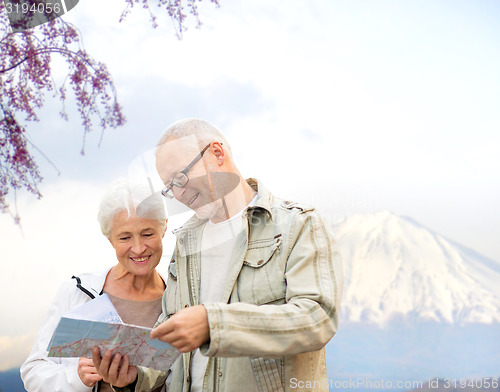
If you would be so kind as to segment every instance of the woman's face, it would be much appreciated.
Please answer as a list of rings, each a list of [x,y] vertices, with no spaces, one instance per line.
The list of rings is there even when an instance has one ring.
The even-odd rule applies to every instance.
[[[114,248],[119,262],[126,270],[135,275],[147,275],[153,271],[158,264],[162,255],[162,239],[165,232],[162,228],[160,222],[157,220],[141,218],[135,215],[128,216],[127,211],[121,211],[112,220],[109,240]]]

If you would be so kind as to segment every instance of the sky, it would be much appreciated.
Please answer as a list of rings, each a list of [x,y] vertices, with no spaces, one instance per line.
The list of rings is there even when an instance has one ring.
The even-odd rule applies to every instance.
[[[22,225],[16,226],[8,214],[0,215],[2,253],[0,347],[0,371],[17,366],[25,359],[44,315],[60,284],[74,274],[100,269],[117,263],[112,247],[101,234],[96,218],[99,199],[108,183],[118,177],[128,176],[149,154],[166,126],[185,117],[202,117],[219,127],[231,144],[235,160],[244,176],[258,178],[277,196],[313,204],[332,222],[347,215],[385,210],[413,218],[421,224],[500,263],[500,208],[500,118],[498,109],[500,102],[500,3],[495,0],[472,1],[454,0],[342,0],[279,1],[275,0],[223,1],[219,9],[205,0],[200,7],[201,29],[191,17],[182,40],[177,39],[171,21],[157,9],[159,28],[151,28],[148,13],[138,6],[122,23],[118,22],[125,3],[121,0],[83,0],[63,18],[79,27],[89,54],[109,66],[127,121],[124,127],[102,132],[97,128],[85,138],[85,156],[80,155],[84,133],[70,97],[68,101],[69,122],[59,119],[60,103],[48,95],[38,123],[28,125],[30,139],[58,169],[38,155],[44,178],[41,201],[28,194],[19,194],[17,203]],[[171,214],[168,231],[181,224],[187,214]],[[173,245],[173,234],[166,235],[164,257],[168,258]]]

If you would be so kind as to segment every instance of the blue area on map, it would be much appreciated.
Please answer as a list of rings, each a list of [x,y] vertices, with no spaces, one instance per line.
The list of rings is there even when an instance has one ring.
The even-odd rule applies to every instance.
[[[50,342],[48,347],[65,345],[83,339],[107,340],[113,337],[113,333],[120,324],[111,324],[87,320],[78,320],[62,317]]]

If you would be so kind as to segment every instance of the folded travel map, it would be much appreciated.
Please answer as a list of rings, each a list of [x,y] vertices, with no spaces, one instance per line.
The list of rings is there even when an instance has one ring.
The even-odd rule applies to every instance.
[[[61,318],[47,349],[49,357],[92,357],[92,350],[94,346],[99,346],[102,355],[106,350],[128,356],[131,365],[141,366],[164,371],[168,370],[181,353],[172,346],[157,339],[150,339],[151,328],[142,327],[114,322],[87,320],[65,316],[70,315],[78,317],[78,311],[73,310]],[[83,306],[84,313],[88,313],[91,307],[101,308],[109,306],[106,298],[92,300]],[[93,300],[97,302],[92,304]]]

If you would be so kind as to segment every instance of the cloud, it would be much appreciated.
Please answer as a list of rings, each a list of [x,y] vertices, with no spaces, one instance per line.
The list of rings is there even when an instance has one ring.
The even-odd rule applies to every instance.
[[[138,124],[142,122],[152,133],[153,143],[150,147],[154,146],[162,131],[171,123],[183,118],[193,117],[205,119],[222,128],[236,121],[257,116],[262,116],[274,109],[275,104],[271,99],[264,97],[263,93],[258,86],[251,82],[241,81],[228,77],[219,77],[207,84],[202,84],[194,86],[155,77],[143,77],[130,81],[123,89],[123,102],[131,122]],[[145,99],[150,103],[145,111],[142,106]]]
[[[0,334],[4,334],[7,330],[11,333],[26,333],[28,329],[25,318],[27,313],[34,314],[33,324],[40,320],[57,289],[64,280],[71,278],[72,274],[90,270],[103,268],[113,262],[113,252],[100,232],[96,217],[99,198],[103,189],[97,185],[86,182],[60,181],[42,188],[43,197],[40,201],[23,194],[17,202],[21,220],[21,226],[15,226],[13,222],[5,216],[0,222],[0,226],[6,246],[3,246],[1,260],[3,272],[0,277],[0,285],[4,291],[17,301],[4,301],[1,306],[5,318],[12,322],[1,325]]]
[[[31,350],[31,346],[37,332],[33,331],[26,334],[17,336],[0,336],[0,371],[8,370],[20,366],[25,360]]]

